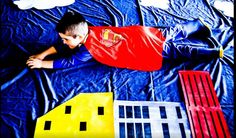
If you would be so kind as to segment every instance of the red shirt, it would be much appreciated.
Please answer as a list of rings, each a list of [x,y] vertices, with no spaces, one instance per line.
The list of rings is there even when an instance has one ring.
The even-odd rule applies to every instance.
[[[88,50],[95,59],[100,62],[107,65],[122,68],[135,69],[133,70],[151,71],[161,69],[163,57],[162,59],[163,44],[165,39],[160,30],[156,28],[140,26],[116,27],[103,26],[101,27],[89,27],[90,31],[87,39],[85,45]]]

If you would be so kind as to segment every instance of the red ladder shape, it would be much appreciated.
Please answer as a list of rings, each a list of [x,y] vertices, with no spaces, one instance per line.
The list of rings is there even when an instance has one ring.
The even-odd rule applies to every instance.
[[[230,133],[226,122],[217,97],[212,81],[208,72],[204,71],[179,71],[179,74],[183,92],[185,102],[186,106],[192,134],[193,138],[211,138],[230,138]]]

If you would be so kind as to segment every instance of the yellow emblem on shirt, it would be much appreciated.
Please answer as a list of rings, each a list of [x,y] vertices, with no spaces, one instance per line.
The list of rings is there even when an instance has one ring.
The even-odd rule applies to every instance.
[[[116,33],[109,29],[104,29],[102,32],[102,45],[103,43],[106,47],[110,47],[115,44],[121,41],[123,37],[122,36],[122,35]]]

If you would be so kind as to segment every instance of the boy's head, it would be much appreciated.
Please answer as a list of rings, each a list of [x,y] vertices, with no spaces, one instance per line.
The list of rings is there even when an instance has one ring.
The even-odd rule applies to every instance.
[[[75,48],[75,47],[84,42],[84,40],[87,36],[88,32],[88,25],[83,16],[77,13],[69,12],[66,12],[58,23],[56,27],[56,29],[58,32],[64,43],[68,45],[71,49]]]

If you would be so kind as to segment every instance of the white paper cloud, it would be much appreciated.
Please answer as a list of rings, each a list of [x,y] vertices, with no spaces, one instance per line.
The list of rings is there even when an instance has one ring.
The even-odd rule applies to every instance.
[[[234,17],[234,6],[233,2],[221,1],[215,1],[214,3],[214,7],[222,11],[223,11],[224,14],[231,17]]]
[[[17,0],[19,1],[14,1],[14,5],[15,3],[19,8],[23,10],[33,8],[41,9],[41,10],[45,9],[49,9],[53,8],[57,6],[67,6],[74,3],[76,1],[74,0]]]
[[[169,7],[169,0],[141,0],[140,3],[142,6],[152,6],[158,8],[164,9],[168,9]]]

